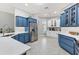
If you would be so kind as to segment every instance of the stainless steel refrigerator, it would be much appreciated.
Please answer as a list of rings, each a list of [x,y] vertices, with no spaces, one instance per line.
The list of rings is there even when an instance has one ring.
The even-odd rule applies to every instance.
[[[38,40],[38,30],[37,21],[33,20],[29,22],[30,32],[30,38],[31,42],[33,42],[37,40]],[[34,23],[34,21],[35,21],[35,22]]]

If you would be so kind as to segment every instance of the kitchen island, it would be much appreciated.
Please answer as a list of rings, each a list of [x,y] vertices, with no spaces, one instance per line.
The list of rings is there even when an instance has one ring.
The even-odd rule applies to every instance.
[[[22,55],[26,53],[31,47],[16,40],[12,38],[11,37],[19,33],[17,33],[11,36],[8,36],[8,37],[3,37],[1,36],[2,34],[0,35],[0,55]],[[19,32],[20,33],[20,32]],[[23,33],[24,33],[24,32]]]
[[[79,54],[79,35],[72,35],[68,33],[60,33],[59,32],[58,37],[59,46],[68,52],[73,55],[75,55]]]

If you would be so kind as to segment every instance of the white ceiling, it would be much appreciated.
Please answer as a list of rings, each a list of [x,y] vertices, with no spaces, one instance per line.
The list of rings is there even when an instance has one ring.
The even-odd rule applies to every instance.
[[[12,3],[13,4],[9,3],[11,4],[7,3],[9,4],[0,4],[0,10],[2,5],[2,8],[4,5],[7,9],[8,6],[12,8],[9,8],[10,10],[9,11],[12,9],[13,11],[13,8],[17,8],[22,10],[30,14],[35,15],[41,17],[54,17],[58,16],[62,9],[68,5],[68,3],[45,3],[41,4],[37,3],[39,4],[35,3],[28,3],[28,6],[25,6],[25,3],[14,3],[16,4]],[[48,9],[45,9],[46,8]]]
[[[67,3],[47,3],[41,4],[37,3],[39,4],[35,3],[37,4],[33,3],[28,3],[28,6],[25,6],[25,4],[15,4],[15,7],[23,10],[33,15],[35,15],[41,17],[54,17],[58,16],[61,11],[64,7],[68,5]],[[48,9],[44,9],[47,8],[48,7]]]

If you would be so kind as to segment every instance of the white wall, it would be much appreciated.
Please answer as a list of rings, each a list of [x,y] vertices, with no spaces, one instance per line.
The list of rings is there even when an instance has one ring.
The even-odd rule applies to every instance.
[[[8,27],[12,29],[13,32],[14,30],[14,6],[13,8],[10,4],[6,3],[0,3],[0,28],[2,28],[5,26],[3,25],[7,25],[5,27],[5,29],[8,29]]]
[[[14,31],[14,14],[8,13],[7,12],[0,11],[0,28],[5,28],[5,29],[11,28],[11,31]],[[5,25],[6,25],[6,26]],[[5,26],[5,27],[4,26]]]

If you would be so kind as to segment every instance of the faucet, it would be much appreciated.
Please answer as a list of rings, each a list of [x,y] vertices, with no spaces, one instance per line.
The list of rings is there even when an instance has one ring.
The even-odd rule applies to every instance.
[[[10,29],[8,25],[6,24],[5,24],[2,29],[3,37],[4,35],[6,30],[5,27],[7,26],[9,29],[10,32]]]

